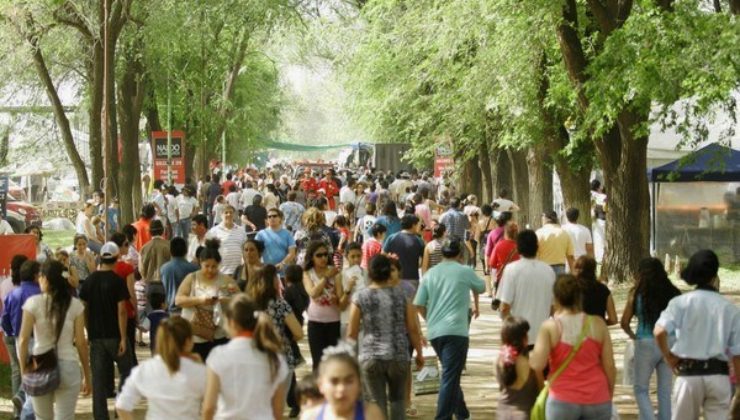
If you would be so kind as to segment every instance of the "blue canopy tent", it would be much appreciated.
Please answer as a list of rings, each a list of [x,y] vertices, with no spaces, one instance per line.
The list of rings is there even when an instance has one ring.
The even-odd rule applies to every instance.
[[[660,192],[660,183],[677,183],[708,182],[721,183],[740,182],[740,151],[716,143],[712,143],[681,158],[658,167],[653,168],[648,171],[648,176],[652,185],[652,249],[656,251],[656,216],[657,212],[656,207],[657,199]]]

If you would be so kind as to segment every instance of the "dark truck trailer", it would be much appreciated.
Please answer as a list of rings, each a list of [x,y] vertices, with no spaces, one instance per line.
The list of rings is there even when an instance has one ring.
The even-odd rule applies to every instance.
[[[401,171],[409,171],[412,169],[412,165],[402,159],[411,148],[411,144],[395,143],[379,143],[374,144],[373,167],[380,171],[386,172],[390,170],[395,174]]]

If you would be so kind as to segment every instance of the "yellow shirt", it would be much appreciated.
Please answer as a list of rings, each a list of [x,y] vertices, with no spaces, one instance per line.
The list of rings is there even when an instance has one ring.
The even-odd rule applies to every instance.
[[[567,256],[574,256],[574,246],[572,240],[566,231],[556,224],[547,224],[536,231],[538,239],[538,246],[537,259],[544,262],[549,265],[566,264],[567,260]]]

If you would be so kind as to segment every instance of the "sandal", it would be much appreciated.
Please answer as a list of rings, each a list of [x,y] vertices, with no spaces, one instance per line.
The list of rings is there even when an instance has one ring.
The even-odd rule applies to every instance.
[[[409,417],[415,417],[418,415],[418,411],[415,405],[412,402],[406,410],[406,415]]]

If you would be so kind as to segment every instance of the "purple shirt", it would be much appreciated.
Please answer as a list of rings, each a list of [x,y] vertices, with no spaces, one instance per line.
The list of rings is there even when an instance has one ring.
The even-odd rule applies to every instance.
[[[1,320],[2,328],[6,336],[10,336],[17,337],[20,332],[22,317],[22,308],[27,299],[33,296],[41,293],[39,285],[32,281],[23,281],[17,288],[13,289],[11,293],[6,298],[4,304],[4,308]]]

